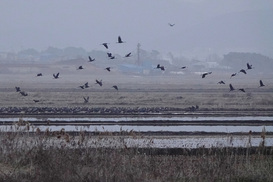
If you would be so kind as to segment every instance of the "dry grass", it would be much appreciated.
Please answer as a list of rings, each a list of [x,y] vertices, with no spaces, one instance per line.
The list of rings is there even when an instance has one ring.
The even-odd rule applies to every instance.
[[[44,133],[37,131],[34,135],[19,132],[5,133],[1,133],[0,148],[0,181],[273,181],[273,148],[265,148],[261,145],[260,148],[213,148],[207,149],[201,148],[192,150],[186,149],[176,149],[179,153],[170,153],[169,149],[139,148],[128,148],[124,142],[122,134],[114,140],[102,135],[100,137],[103,142],[115,142],[121,147],[113,148],[104,147],[99,144],[92,148],[88,147],[86,142],[94,136],[81,132],[75,136],[71,136],[63,131],[53,133],[48,131]],[[132,137],[136,134],[131,133]]]

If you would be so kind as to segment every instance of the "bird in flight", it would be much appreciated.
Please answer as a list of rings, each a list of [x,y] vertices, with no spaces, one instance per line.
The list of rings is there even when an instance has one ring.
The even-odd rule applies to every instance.
[[[251,66],[248,62],[247,65],[247,71],[249,69],[253,69],[252,64]]]
[[[123,42],[120,36],[118,36],[118,42],[116,43],[125,43],[124,40]]]
[[[59,77],[59,73],[55,74],[57,75],[53,74],[53,77],[56,79],[60,78]]]
[[[115,56],[111,56],[110,59],[115,59]]]
[[[182,67],[180,68],[183,69],[187,68],[188,67],[184,66]]]
[[[131,56],[131,52],[127,54],[126,53],[125,57],[130,57]]]
[[[110,72],[111,71],[111,67],[107,67],[107,68],[104,69],[108,71]]]
[[[244,92],[246,91],[242,88],[238,90],[240,90],[240,91]]]
[[[175,24],[168,23],[170,27],[173,27]]]
[[[225,82],[221,80],[221,81],[218,82],[218,84],[225,84]]]
[[[17,87],[15,87],[16,91],[16,92],[20,92],[21,91],[20,87],[15,86]]]
[[[84,66],[79,66],[78,69],[79,70],[85,69],[82,67]]]
[[[260,82],[260,86],[258,87],[262,87],[265,86],[262,80],[260,80],[259,84]]]
[[[88,82],[87,81],[84,85],[84,88],[89,88]]]
[[[37,77],[42,76],[42,73],[38,73],[37,76]]]
[[[40,101],[36,99],[35,99],[32,100],[36,103]]]
[[[230,91],[234,91],[235,90],[233,86],[231,85],[233,84],[229,84],[230,90]]]
[[[241,72],[245,74],[247,74],[245,70],[243,69],[242,69],[238,72]]]
[[[118,90],[118,88],[115,84],[113,87],[114,88],[117,90]]]
[[[100,84],[98,85],[102,86],[102,80],[98,81],[100,80],[96,80],[96,84]]]
[[[112,57],[112,53],[107,53],[108,57],[111,58]]]
[[[236,77],[236,73],[233,73],[230,78],[234,77],[235,75]]]
[[[108,44],[110,43],[102,43],[103,46],[107,49],[108,49]]]
[[[28,94],[26,92],[22,91],[20,91],[20,94],[23,96],[28,96]]]
[[[78,86],[82,89],[86,88],[84,86],[84,85]]]
[[[88,103],[89,101],[89,96],[87,97],[83,97],[84,101],[84,103]]]
[[[213,73],[211,72],[207,72],[202,74],[202,78],[206,78],[204,77],[207,76],[207,75]]]
[[[95,58],[92,59],[89,55],[89,62],[91,62],[95,61]]]

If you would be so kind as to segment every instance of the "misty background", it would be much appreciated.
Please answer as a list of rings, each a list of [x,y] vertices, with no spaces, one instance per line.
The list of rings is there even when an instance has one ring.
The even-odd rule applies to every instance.
[[[51,74],[62,71],[68,74],[74,73],[77,67],[82,65],[86,68],[84,73],[89,73],[86,69],[92,70],[92,74],[106,74],[104,68],[112,67],[115,74],[163,75],[188,75],[193,72],[199,77],[201,72],[213,71],[220,74],[224,71],[228,75],[241,69],[246,69],[246,63],[252,64],[255,69],[255,75],[272,74],[273,64],[273,1],[267,0],[228,0],[151,0],[147,1],[141,0],[134,1],[120,0],[111,1],[105,0],[76,1],[68,0],[50,1],[20,0],[18,1],[0,1],[0,20],[1,24],[0,33],[0,74],[30,74],[34,75],[40,72]],[[166,70],[162,72],[155,68],[158,63],[165,66]],[[127,43],[121,44],[116,44],[119,35]],[[116,59],[110,60],[107,56],[107,52],[112,52]],[[88,64],[88,55],[97,60]],[[132,56],[128,58],[123,58],[128,52],[132,52]],[[110,43],[108,49],[102,46],[104,42]],[[179,69],[183,66],[187,66],[185,70]],[[263,76],[268,80],[272,76]],[[169,27],[169,23],[175,25]]]

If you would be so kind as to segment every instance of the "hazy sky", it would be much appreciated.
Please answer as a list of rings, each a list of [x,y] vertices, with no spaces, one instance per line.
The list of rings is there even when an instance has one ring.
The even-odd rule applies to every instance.
[[[267,24],[272,21],[273,16],[269,16],[273,9],[273,0],[49,0],[45,1],[29,0],[0,0],[0,51],[18,51],[23,49],[32,48],[39,50],[44,50],[50,46],[61,48],[69,46],[78,47],[82,47],[87,50],[105,50],[100,43],[109,42],[112,50],[118,51],[122,54],[136,49],[137,43],[141,43],[143,49],[150,50],[156,50],[164,52],[171,52],[182,55],[189,53],[201,52],[203,49],[217,52],[220,46],[222,50],[255,51],[255,46],[250,46],[257,44],[266,55],[266,49],[273,50],[272,36],[273,27]],[[119,35],[126,41],[126,44],[120,45],[115,44]],[[225,40],[225,34],[230,34],[226,39],[236,40],[234,44],[232,41]],[[236,16],[243,17],[242,22],[236,20]],[[174,27],[168,26],[168,23],[175,23]],[[238,38],[243,36],[240,42],[237,41]],[[225,22],[221,22],[221,18],[224,18]],[[257,17],[255,12],[261,15]],[[213,30],[209,28],[216,26]],[[219,31],[224,32],[219,35]],[[246,25],[241,27],[242,23]]]

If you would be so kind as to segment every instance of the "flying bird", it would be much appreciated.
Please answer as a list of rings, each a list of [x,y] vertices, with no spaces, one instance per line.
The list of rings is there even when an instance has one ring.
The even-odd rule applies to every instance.
[[[42,73],[38,73],[37,76],[37,77],[42,76]]]
[[[115,56],[111,56],[113,57],[110,57],[110,59],[115,59]]]
[[[20,94],[23,96],[28,96],[28,94],[26,92],[22,91],[20,91]]]
[[[118,36],[118,42],[116,43],[125,43],[124,40],[123,42],[120,36]]]
[[[216,84],[225,84],[225,82],[221,80],[222,81],[220,81]]]
[[[247,71],[249,69],[253,69],[252,64],[251,66],[248,62],[247,65]]]
[[[115,84],[113,87],[114,88],[117,90],[118,90],[118,88]]]
[[[235,90],[233,86],[231,85],[233,84],[229,84],[230,90],[230,91],[234,91]]]
[[[230,78],[234,77],[235,75],[236,77],[236,73],[233,73]]]
[[[54,73],[53,76],[56,80],[57,79],[59,78],[59,72],[55,75]]]
[[[102,43],[103,46],[107,49],[108,49],[108,44],[110,43]]]
[[[131,52],[127,54],[126,53],[125,57],[130,57],[131,56]]]
[[[188,67],[184,66],[182,67],[180,68],[183,69],[187,68]]]
[[[36,99],[35,99],[32,100],[36,103],[40,101]]]
[[[202,78],[206,78],[204,77],[207,76],[207,75],[213,73],[211,72],[207,72],[202,74]]]
[[[21,91],[20,87],[15,86],[17,87],[15,87],[16,91],[16,92],[20,92]]]
[[[79,70],[85,69],[82,67],[84,66],[79,66],[78,69]]]
[[[260,80],[259,84],[260,82],[260,86],[258,87],[262,87],[266,85],[264,85],[262,80]]]
[[[95,61],[95,58],[92,59],[89,55],[89,62],[91,62]]]
[[[96,80],[96,84],[100,84],[98,85],[102,86],[102,80],[98,81],[99,80]]]
[[[173,27],[175,24],[168,23],[170,27]]]
[[[111,58],[112,57],[112,53],[107,53],[108,57]]]
[[[241,72],[245,74],[247,74],[245,70],[243,69],[242,69],[238,72]]]
[[[84,103],[88,103],[89,101],[89,96],[87,97],[83,97],[84,101]]]
[[[88,82],[87,81],[84,85],[84,88],[89,88]]]
[[[111,69],[112,68],[108,67],[104,69],[108,71],[109,71],[110,73]]]
[[[84,85],[78,86],[82,89],[86,88],[84,86]]]
[[[246,91],[242,88],[238,90],[240,90],[240,91],[244,92]]]

